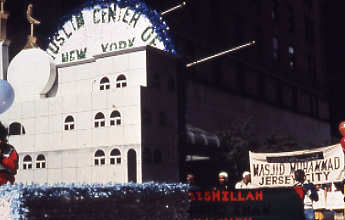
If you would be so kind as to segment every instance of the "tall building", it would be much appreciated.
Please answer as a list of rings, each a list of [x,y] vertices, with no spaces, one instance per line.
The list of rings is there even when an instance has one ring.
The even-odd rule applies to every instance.
[[[282,1],[272,0],[255,0],[241,1],[231,0],[223,1],[199,0],[190,0],[184,8],[171,13],[165,16],[176,41],[181,54],[188,63],[219,53],[250,42],[255,41],[255,46],[244,48],[199,64],[187,69],[186,82],[186,123],[212,133],[218,130],[227,130],[234,120],[250,118],[254,126],[254,134],[258,137],[264,137],[273,134],[294,134],[298,139],[315,143],[330,138],[329,107],[327,94],[326,73],[324,62],[321,31],[321,2],[308,0],[299,1],[293,0]],[[210,176],[217,178],[215,169],[232,169],[218,166],[201,171],[205,177]],[[194,171],[199,169],[201,161],[190,161]],[[189,148],[196,152],[202,146],[194,145]],[[203,149],[199,153],[204,155]]]
[[[343,41],[345,34],[345,18],[344,14],[345,6],[345,2],[336,0],[331,0],[327,1],[323,1],[323,27],[324,31],[323,34],[325,45],[325,60],[327,71],[327,79],[329,86],[329,97],[331,117],[331,128],[332,136],[336,136],[341,137],[338,127],[341,122],[345,120],[344,111],[345,107],[344,103],[345,95],[343,83],[345,79],[343,71],[345,66],[343,61],[345,58],[344,50],[345,46]]]
[[[10,141],[18,147],[21,158],[20,171],[24,181],[31,181],[29,172],[35,172],[43,166],[41,154],[45,159],[45,169],[60,169],[59,177],[52,173],[53,178],[74,182],[74,174],[85,181],[95,181],[98,175],[96,170],[104,163],[104,181],[114,180],[121,181],[175,181],[183,178],[186,160],[192,167],[200,169],[199,162],[209,159],[219,146],[219,141],[213,132],[229,129],[231,123],[238,118],[252,118],[255,134],[259,137],[275,134],[295,134],[298,139],[314,142],[330,138],[329,110],[325,82],[325,71],[321,37],[320,2],[308,0],[299,1],[255,0],[242,1],[230,0],[189,0],[186,5],[163,15],[176,48],[177,55],[151,48],[141,47],[110,51],[102,51],[92,57],[92,62],[84,62],[82,55],[80,61],[70,60],[71,53],[62,55],[57,67],[57,79],[46,97],[35,97],[35,104],[31,101],[16,107],[16,102],[10,112],[3,116],[10,126],[15,123],[16,132],[12,133]],[[38,44],[47,38],[48,28],[52,28],[54,18],[60,16],[60,11],[69,7],[67,1],[53,1],[56,6],[56,10],[42,29],[37,28]],[[256,44],[190,67],[185,66],[198,60],[252,41]],[[151,7],[161,12],[180,4],[180,1],[155,1],[145,1]],[[121,60],[131,60],[132,55],[139,57],[133,65],[140,65],[141,72],[136,75],[129,63]],[[117,87],[116,80],[122,73],[127,86],[122,90]],[[41,6],[36,8],[38,18],[46,13],[44,8],[52,8],[41,2]],[[136,165],[131,167],[129,151],[135,149]],[[76,155],[79,150],[84,151],[87,165]],[[206,175],[218,172],[203,167],[202,172]],[[59,154],[69,162],[59,159],[57,165],[48,161],[57,159]],[[137,172],[134,179],[127,171],[134,167]],[[125,65],[129,73],[125,73],[116,67]],[[20,111],[21,117],[10,115],[12,111]],[[50,111],[54,112],[55,122],[50,122]],[[30,132],[34,132],[31,142],[27,142]],[[88,167],[86,171],[78,172],[78,167]],[[112,166],[114,162],[121,162],[120,167]],[[26,155],[30,155],[32,160],[24,161]],[[27,171],[31,161],[32,171]],[[114,130],[118,138],[111,135]],[[119,118],[121,126],[116,126]],[[86,178],[91,173],[96,176]],[[13,40],[10,49],[15,44]],[[81,92],[85,97],[79,97]],[[121,98],[115,98],[120,93]],[[66,171],[73,167],[73,171]]]
[[[187,122],[195,126],[212,132],[226,128],[236,118],[252,116],[255,126],[255,133],[260,136],[276,133],[294,133],[299,139],[316,142],[330,137],[328,102],[326,92],[325,70],[322,49],[320,10],[319,1],[283,1],[265,0],[243,1],[193,1],[178,15],[172,14],[167,16],[167,21],[171,17],[171,29],[177,37],[183,55],[193,61],[255,40],[256,44],[250,48],[245,48],[197,65],[191,68],[188,75],[187,110],[186,118]]]

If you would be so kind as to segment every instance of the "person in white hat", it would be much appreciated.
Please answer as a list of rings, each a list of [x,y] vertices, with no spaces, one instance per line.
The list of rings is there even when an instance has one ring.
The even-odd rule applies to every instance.
[[[213,187],[213,190],[227,190],[229,189],[228,182],[228,173],[224,171],[223,171],[219,173],[219,179],[218,186]]]
[[[251,181],[251,176],[250,172],[246,171],[243,174],[243,179],[237,183],[236,182],[235,189],[250,189],[252,188]]]

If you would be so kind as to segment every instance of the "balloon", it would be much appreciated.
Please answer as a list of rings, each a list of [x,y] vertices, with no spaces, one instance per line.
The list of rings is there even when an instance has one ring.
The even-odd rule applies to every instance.
[[[339,131],[344,138],[345,136],[345,121],[344,121],[340,123],[339,126]]]
[[[9,108],[13,103],[14,99],[14,91],[11,85],[5,80],[0,80],[0,114],[8,110]]]
[[[343,137],[340,142],[341,145],[343,149],[344,152],[345,150],[345,137]]]

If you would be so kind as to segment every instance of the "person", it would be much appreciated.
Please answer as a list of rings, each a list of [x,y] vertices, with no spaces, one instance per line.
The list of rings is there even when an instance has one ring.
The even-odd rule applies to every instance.
[[[304,194],[304,214],[305,220],[314,220],[315,216],[314,217],[313,201],[317,202],[318,200],[318,194],[315,185],[305,179],[305,174],[303,170],[299,169],[295,171],[295,179],[298,183],[294,185],[297,186],[302,186],[302,190]]]
[[[315,205],[314,208],[315,220],[324,220],[324,215],[323,210],[325,209],[315,209]],[[319,201],[323,198],[324,200],[325,196],[325,191],[322,187],[321,184],[318,184],[315,186],[317,191],[318,191]]]
[[[236,189],[250,189],[252,188],[251,181],[251,176],[250,172],[246,171],[245,171],[242,176],[243,176],[243,179],[240,181],[236,183],[235,188]]]
[[[14,184],[15,178],[16,173],[17,175],[18,163],[18,155],[14,147],[8,144],[6,139],[7,135],[8,135],[7,130],[1,122],[0,123],[0,186],[9,183]]]
[[[188,183],[191,191],[195,191],[200,190],[200,187],[195,184],[195,178],[193,174],[188,174],[187,177],[187,185]]]
[[[213,186],[213,190],[227,190],[229,189],[228,182],[228,176],[227,172],[223,171],[219,173],[219,179],[218,186],[214,187]]]

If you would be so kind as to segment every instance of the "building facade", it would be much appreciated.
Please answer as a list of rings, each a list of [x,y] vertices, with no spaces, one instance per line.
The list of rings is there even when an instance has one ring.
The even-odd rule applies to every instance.
[[[190,1],[185,8],[165,16],[178,41],[181,53],[188,63],[255,40],[255,45],[213,59],[189,68],[187,79],[188,83],[186,117],[187,123],[199,128],[212,132],[219,130],[226,130],[231,122],[238,118],[252,118],[255,133],[258,137],[273,134],[294,134],[298,139],[315,143],[330,138],[329,111],[326,82],[326,72],[324,64],[321,29],[321,2],[305,0],[301,1],[289,0],[285,1],[269,0],[229,1]]]

